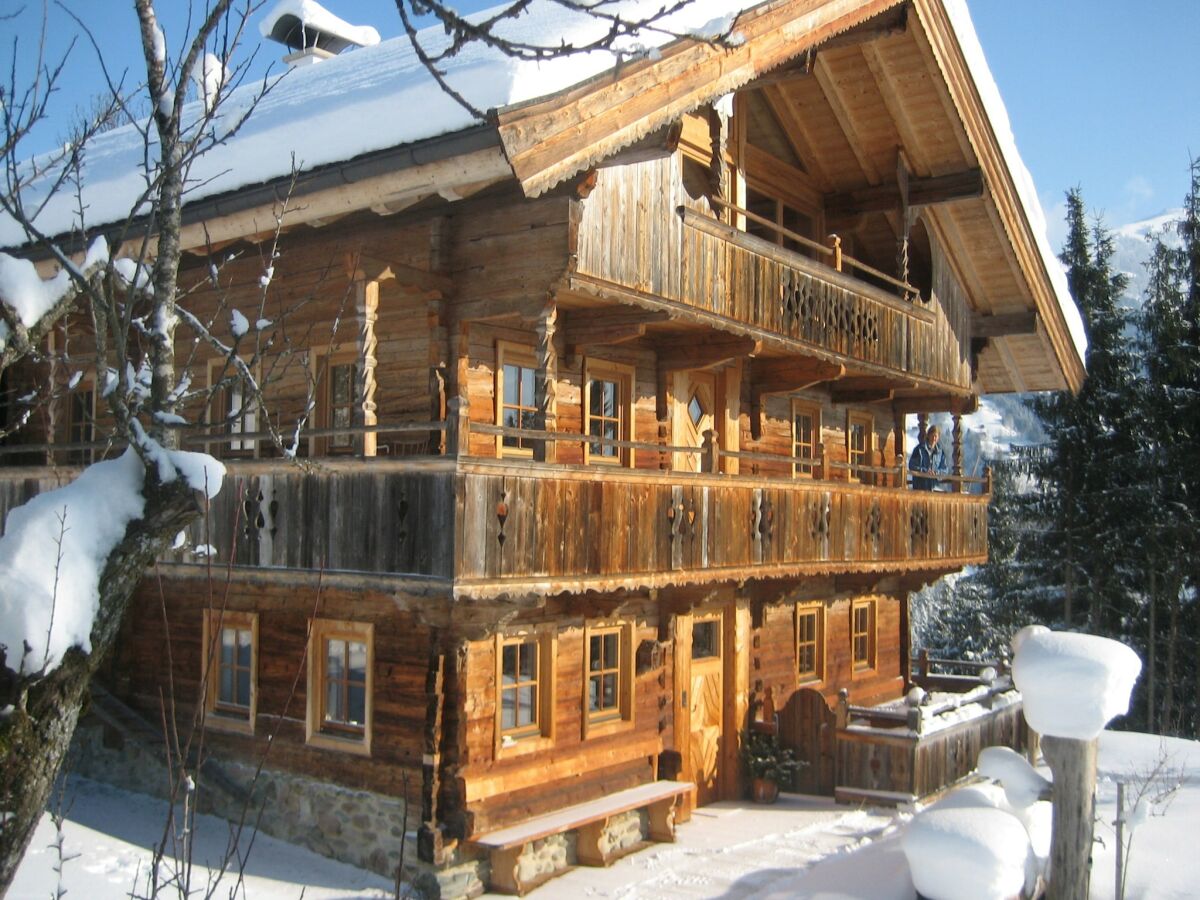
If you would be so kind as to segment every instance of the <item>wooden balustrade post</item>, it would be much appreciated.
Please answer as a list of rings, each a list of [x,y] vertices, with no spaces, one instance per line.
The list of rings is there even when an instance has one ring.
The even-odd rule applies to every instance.
[[[714,431],[710,429],[703,432],[703,441],[701,451],[701,471],[713,474],[719,473],[719,455],[720,451],[716,441],[716,436]]]
[[[985,466],[983,474],[984,481],[982,487],[982,493],[986,496],[990,496],[993,488],[993,474],[991,466]]]
[[[849,715],[848,710],[849,705],[848,698],[848,690],[843,688],[839,691],[838,696],[835,716],[836,716],[835,725],[838,730],[843,730],[847,727]]]
[[[929,417],[927,413],[917,413],[917,422],[918,426],[917,437],[918,442],[923,443],[925,440],[928,427],[928,421]]]
[[[919,653],[918,660],[918,669],[919,677],[924,680],[928,679],[930,672],[930,660],[928,648],[922,648]]]
[[[362,272],[356,269],[354,273],[354,289],[359,332],[358,337],[358,360],[355,404],[352,423],[355,427],[370,427],[378,425],[376,395],[377,388],[376,375],[378,341],[375,332],[378,317],[379,295],[379,280],[366,278]],[[361,432],[355,439],[359,454],[368,457],[375,456],[377,451],[377,435],[373,432]]]
[[[902,454],[898,454],[895,458],[895,466],[896,470],[894,486],[900,488],[905,487],[906,473],[906,465],[905,458]]]
[[[455,457],[462,455],[468,444],[469,422],[465,414],[465,409],[462,399],[456,396],[451,396],[446,401],[447,410],[445,424],[446,428],[444,437],[445,455]]]
[[[828,474],[826,464],[826,448],[824,440],[816,442],[816,461],[814,465],[814,478],[817,480],[827,480]]]
[[[952,474],[961,480],[963,473],[963,442],[962,415],[956,412],[953,416],[953,453]],[[965,483],[960,480],[956,482],[955,492],[965,492]]]
[[[843,267],[843,257],[842,242],[840,236],[832,233],[829,237],[833,253],[833,266],[836,271],[841,272]]]

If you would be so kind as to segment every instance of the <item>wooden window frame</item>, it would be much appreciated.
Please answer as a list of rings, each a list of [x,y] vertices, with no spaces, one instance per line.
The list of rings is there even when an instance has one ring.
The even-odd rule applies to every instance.
[[[852,601],[850,611],[850,643],[852,668],[855,674],[874,671],[877,663],[876,655],[877,641],[877,602],[873,599],[860,599]],[[866,635],[858,630],[859,610],[865,611],[866,621]],[[859,657],[857,651],[860,636],[864,638],[867,652],[865,660]]]
[[[547,749],[553,746],[556,733],[555,720],[557,632],[554,626],[549,624],[539,627],[497,633],[494,644],[495,667],[494,754],[497,759]],[[506,646],[531,642],[537,647],[538,675],[536,681],[538,692],[537,708],[538,718],[536,725],[520,727],[505,730],[502,723],[504,682],[503,677],[503,651]]]
[[[243,385],[245,380],[231,363],[228,367],[223,357],[208,360],[207,369],[207,380],[210,393],[210,400],[207,412],[207,421],[210,426],[222,425],[225,437],[240,433],[260,431],[260,408],[255,400],[251,409],[245,402],[237,418],[229,420],[229,386],[217,389],[217,385],[222,379],[221,372],[225,371],[225,378],[236,376]],[[262,443],[261,439],[237,439],[206,444],[206,452],[221,458],[260,458]],[[260,380],[260,371],[257,364],[250,368],[255,381]],[[253,427],[246,428],[246,421],[249,416],[253,417]],[[248,448],[242,447],[234,448],[235,443],[253,445]]]
[[[357,368],[354,381],[354,394],[351,404],[351,428],[355,423],[355,412],[361,408],[362,399],[359,395],[359,384],[362,361],[356,345],[336,345],[312,348],[310,352],[310,378],[315,391],[314,400],[313,422],[316,429],[333,428],[331,395],[332,383],[331,371],[335,366],[353,365]],[[340,456],[356,454],[362,443],[361,435],[351,434],[349,446],[335,446],[333,436],[309,438],[309,456]]]
[[[633,623],[625,621],[587,621],[584,626],[583,645],[583,691],[582,706],[583,738],[596,737],[632,728],[634,717],[634,660]],[[592,638],[616,634],[619,658],[615,671],[617,675],[617,702],[613,709],[594,713],[590,708],[590,693],[591,681],[594,676],[591,666],[591,648]]]
[[[205,727],[237,733],[254,734],[257,712],[259,627],[257,613],[226,610],[205,609],[202,632],[202,682],[204,689]],[[221,661],[220,656],[221,647],[220,632],[227,628],[250,631],[251,654],[249,688],[249,706],[243,707],[232,704],[223,704],[219,697]]]
[[[310,746],[367,756],[371,755],[373,724],[374,654],[372,623],[315,618],[311,620],[307,659],[306,743]],[[332,640],[365,643],[367,656],[364,707],[365,724],[360,732],[325,727],[327,664],[327,643]]]
[[[869,413],[851,410],[847,412],[846,427],[846,461],[852,467],[857,465],[870,466],[874,464],[874,417]],[[866,444],[861,453],[863,458],[856,463],[856,452],[853,446],[853,435],[854,427],[859,425],[863,426]],[[847,472],[847,480],[869,483],[873,480],[870,473],[856,472],[854,468],[849,468]]]
[[[822,433],[821,409],[819,404],[807,400],[793,399],[791,405],[791,436],[793,457],[800,456],[802,447],[807,451],[805,455],[815,460],[818,456]],[[812,439],[810,445],[804,445],[797,440],[796,427],[796,419],[798,415],[809,415],[812,419]],[[809,464],[792,463],[792,477],[816,478],[816,463]]]
[[[496,350],[494,415],[496,427],[502,426],[505,408],[504,397],[504,368],[506,364],[534,370],[534,386],[533,407],[525,407],[518,404],[515,408],[519,410],[532,409],[535,416],[537,415],[537,359],[535,350],[532,346],[509,341],[497,340],[495,346]],[[534,447],[504,446],[504,435],[496,435],[496,456],[532,459],[534,451]]]
[[[96,415],[98,396],[95,379],[90,376],[84,376],[66,393],[66,443],[95,443],[97,434]],[[81,448],[66,451],[67,464],[84,466],[92,464],[97,458],[96,448]],[[90,394],[90,403],[83,422],[79,421],[75,402],[84,394]],[[76,429],[86,429],[86,436],[80,435],[77,440]]]
[[[633,396],[636,372],[632,366],[596,359],[587,358],[584,363],[583,434],[591,436],[591,393],[594,380],[616,383],[618,391],[618,419],[617,440],[634,441],[634,409]],[[630,448],[617,448],[617,454],[611,457],[593,454],[590,442],[584,442],[584,463],[629,467],[634,467],[634,451]]]
[[[802,602],[796,604],[794,615],[794,631],[796,654],[796,663],[795,668],[797,685],[808,685],[825,681],[826,639],[825,619],[826,615],[824,603]],[[800,666],[802,645],[812,645],[814,665],[812,671],[801,671]],[[810,617],[815,617],[815,633],[812,641],[802,640],[801,623]]]

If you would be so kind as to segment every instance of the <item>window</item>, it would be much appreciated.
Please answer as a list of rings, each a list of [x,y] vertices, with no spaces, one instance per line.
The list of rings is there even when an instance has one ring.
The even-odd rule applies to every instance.
[[[850,465],[849,479],[866,483],[871,481],[870,473],[863,472],[855,467],[872,465],[871,455],[873,448],[873,419],[869,414],[850,412],[847,418],[847,461]]]
[[[257,455],[259,442],[252,438],[240,438],[236,436],[257,432],[257,404],[251,386],[235,367],[223,359],[209,361],[209,386],[213,389],[209,417],[210,423],[218,427],[213,432],[227,436],[228,440],[212,445],[209,451],[223,457],[252,457]]]
[[[496,425],[517,429],[538,429],[538,411],[536,399],[536,362],[532,348],[502,341],[497,343],[496,396]],[[497,436],[497,456],[531,456],[534,442],[512,435]]]
[[[308,662],[308,705],[306,727],[308,743],[317,746],[365,754],[370,754],[373,684],[373,626],[367,623],[315,619],[312,623]]]
[[[704,619],[693,623],[692,650],[691,656],[693,660],[716,658],[721,657],[720,626],[720,619]]]
[[[821,438],[820,410],[816,405],[799,401],[792,401],[792,439],[793,443],[792,452],[793,456],[799,458],[816,459]],[[813,464],[795,463],[793,467],[793,475],[813,475],[815,468]]]
[[[555,646],[554,631],[546,629],[517,635],[501,635],[497,637],[497,686],[496,720],[497,756],[510,748],[537,749],[547,745],[553,739],[554,669]]]
[[[632,400],[634,375],[631,367],[588,359],[585,368],[584,431],[590,436],[610,440],[633,441],[633,415]],[[632,465],[633,454],[631,449],[593,442],[585,446],[585,462]]]
[[[256,721],[258,617],[252,613],[216,610],[208,610],[204,622],[204,656],[206,724],[220,729],[253,733]]]
[[[319,430],[338,429],[337,433],[317,437],[310,442],[310,452],[314,455],[348,454],[354,452],[357,445],[356,435],[349,430],[356,426],[356,413],[359,409],[359,381],[361,369],[356,349],[333,348],[314,350],[314,398],[316,402],[314,425]]]
[[[814,218],[798,210],[784,201],[759,190],[746,188],[746,211],[775,224],[775,228],[746,216],[746,232],[789,250],[811,255],[813,251],[783,231],[811,240],[816,233]]]
[[[798,683],[810,682],[824,680],[824,609],[822,604],[797,604],[796,609],[796,649],[797,677]]]
[[[87,444],[95,441],[95,392],[90,385],[80,384],[68,394],[68,442],[72,444]],[[94,461],[95,455],[94,449],[89,447],[76,447],[68,450],[68,463],[75,465],[87,465]]]
[[[857,600],[852,603],[851,612],[851,635],[853,667],[857,671],[875,668],[875,600]]]
[[[632,668],[632,624],[589,624],[584,628],[585,654],[585,698],[584,737],[609,732],[632,720],[633,685]]]

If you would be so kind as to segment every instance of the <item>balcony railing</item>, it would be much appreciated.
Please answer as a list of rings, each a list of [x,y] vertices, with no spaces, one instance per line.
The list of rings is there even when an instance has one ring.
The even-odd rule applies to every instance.
[[[206,520],[193,524],[190,545],[215,548],[207,560],[177,552],[173,561],[410,576],[454,583],[471,595],[540,589],[547,581],[597,589],[715,581],[741,577],[876,570],[955,568],[987,558],[987,480],[947,476],[959,485],[981,484],[984,494],[908,490],[902,458],[893,468],[829,461],[823,452],[813,458],[718,450],[710,432],[701,448],[604,439],[587,435],[473,425],[469,429],[539,443],[586,442],[654,453],[667,466],[676,454],[693,454],[701,463],[699,472],[442,455],[321,458],[298,464],[281,458],[226,460],[230,473]],[[0,470],[0,513],[73,477],[70,469],[12,467]],[[421,438],[421,448],[468,446],[456,433],[450,421],[371,427],[371,432]],[[797,478],[720,472],[724,458],[737,459],[745,469],[756,462],[806,474]],[[198,443],[258,436],[193,434]]]

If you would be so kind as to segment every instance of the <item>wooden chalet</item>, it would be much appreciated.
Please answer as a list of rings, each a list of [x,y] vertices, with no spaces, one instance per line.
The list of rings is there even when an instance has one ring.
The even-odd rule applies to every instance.
[[[182,708],[195,701],[207,729],[205,752],[221,763],[264,765],[300,786],[323,784],[406,801],[427,891],[453,897],[490,885],[520,893],[568,862],[603,862],[642,838],[670,839],[675,814],[745,793],[738,753],[742,732],[766,721],[807,761],[796,788],[851,796],[928,794],[971,768],[979,743],[1017,741],[1020,703],[994,684],[975,697],[979,716],[933,733],[898,702],[913,683],[908,614],[910,591],[987,557],[988,476],[962,472],[961,420],[987,392],[1078,389],[1084,374],[1065,297],[973,66],[971,46],[942,0],[777,0],[740,14],[736,47],[684,40],[551,94],[495,110],[488,122],[309,171],[192,202],[184,238],[189,309],[215,322],[239,308],[274,340],[253,362],[266,392],[263,409],[244,403],[236,381],[190,415],[185,444],[225,459],[229,480],[189,543],[215,548],[207,558],[180,550],[146,579],[107,682],[114,698],[155,723],[168,674]],[[49,486],[101,452],[104,405],[86,382],[3,449],[5,506]],[[946,490],[914,491],[906,472],[906,417],[950,416]],[[180,327],[193,382],[217,384],[229,370]],[[298,462],[280,457],[267,426],[289,433],[316,399],[300,435]],[[286,189],[293,194],[275,247],[275,216]],[[215,279],[208,260],[216,247],[225,261]],[[341,828],[314,813],[305,828]],[[568,832],[558,856],[541,851]],[[269,290],[259,279],[275,253]]]

